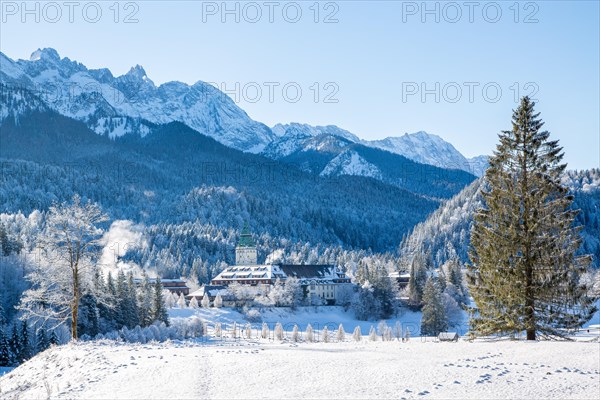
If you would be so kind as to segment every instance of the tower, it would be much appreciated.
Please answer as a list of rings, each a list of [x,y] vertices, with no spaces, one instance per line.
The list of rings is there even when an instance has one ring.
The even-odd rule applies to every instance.
[[[247,222],[244,225],[244,226],[237,244],[236,249],[236,265],[257,265],[257,250],[256,245],[250,233],[249,226]]]

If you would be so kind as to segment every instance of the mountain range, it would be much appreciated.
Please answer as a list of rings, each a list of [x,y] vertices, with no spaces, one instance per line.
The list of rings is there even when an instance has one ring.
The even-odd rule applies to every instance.
[[[192,85],[174,81],[157,86],[147,75],[143,67],[136,65],[123,75],[115,77],[109,69],[89,69],[82,64],[65,57],[61,58],[54,49],[47,48],[34,51],[29,60],[13,60],[0,52],[0,82],[10,87],[23,88],[35,93],[51,108],[63,115],[82,121],[94,132],[113,138],[122,136],[129,133],[143,136],[148,133],[152,124],[162,124],[177,121],[232,148],[252,153],[262,152],[267,157],[280,160],[298,152],[305,154],[305,146],[311,146],[310,138],[321,137],[321,142],[329,141],[334,142],[338,137],[350,142],[395,153],[417,162],[447,169],[459,169],[480,177],[487,165],[485,155],[468,160],[450,144],[437,136],[422,132],[372,141],[362,140],[356,135],[334,125],[314,126],[296,123],[275,125],[271,128],[250,118],[231,98],[210,84],[200,81]],[[343,154],[324,174],[332,171],[362,173],[362,168],[336,168],[335,164],[348,164],[349,159],[365,164],[356,154]],[[366,166],[363,173],[369,176],[377,176],[372,167]],[[320,152],[322,148],[313,148],[313,152]]]

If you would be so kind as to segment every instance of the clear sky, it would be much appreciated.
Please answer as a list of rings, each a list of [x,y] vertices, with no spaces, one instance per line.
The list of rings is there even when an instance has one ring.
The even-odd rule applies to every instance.
[[[304,2],[271,1],[243,2],[142,1],[130,2],[74,2],[74,7],[62,3],[27,3],[28,14],[20,1],[1,1],[0,50],[13,59],[26,58],[37,48],[49,47],[92,68],[109,67],[116,76],[127,72],[132,65],[141,64],[156,85],[173,79],[192,84],[201,79],[226,89],[251,117],[271,126],[279,122],[301,122],[315,125],[335,124],[369,140],[422,130],[442,136],[467,156],[491,153],[500,130],[509,128],[516,95],[534,94],[548,130],[562,142],[570,168],[600,167],[600,43],[599,1],[479,2],[364,1]]]

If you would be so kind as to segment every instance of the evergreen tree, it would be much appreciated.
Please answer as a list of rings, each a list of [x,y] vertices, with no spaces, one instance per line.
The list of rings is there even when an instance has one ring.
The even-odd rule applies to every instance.
[[[81,297],[81,299],[78,316],[78,330],[80,335],[86,334],[92,337],[96,336],[100,332],[99,325],[99,315],[96,297],[92,294],[88,293]]]
[[[1,303],[0,304],[0,329],[5,325],[6,325],[7,320],[6,317],[4,310],[4,309]]]
[[[4,330],[0,327],[0,366],[6,367],[11,365],[11,353],[10,348],[9,341]]]
[[[209,308],[210,306],[210,300],[209,296],[207,292],[206,291],[204,296],[203,294],[203,297],[201,301],[201,304],[203,308]]]
[[[21,338],[18,327],[16,322],[13,324],[11,337],[9,341],[9,345],[11,358],[11,362],[14,364],[19,364],[20,362],[22,351],[22,343]]]
[[[308,324],[306,330],[305,334],[306,340],[309,343],[314,341],[314,332],[312,327],[311,324]]]
[[[277,322],[274,331],[275,338],[278,340],[283,340],[284,336],[284,332],[281,323]]]
[[[199,305],[196,297],[194,296],[193,296],[190,301],[189,304],[189,308],[194,309],[198,309],[199,307]]]
[[[329,337],[329,332],[327,326],[324,326],[321,333],[322,339],[322,340],[324,343],[328,343],[330,338]]]
[[[21,363],[31,358],[33,354],[32,350],[31,345],[29,330],[28,326],[26,321],[23,321],[21,327],[21,335],[20,339],[21,341],[19,363]]]
[[[422,310],[421,331],[421,335],[428,336],[436,336],[441,332],[446,330],[448,326],[445,310],[442,300],[442,295],[436,283],[434,278],[429,278],[425,286],[423,297],[423,301],[424,305]]]
[[[46,329],[42,326],[38,331],[37,336],[37,349],[36,347],[37,352],[42,352],[44,351],[50,347],[50,342],[47,333]]]
[[[358,342],[361,341],[362,337],[362,333],[360,327],[361,326],[356,326],[353,332],[353,337],[354,341]]]
[[[137,301],[138,317],[140,325],[144,327],[151,325],[153,321],[152,315],[153,297],[153,291],[152,286],[147,275],[144,270],[142,280],[141,287],[137,290]]]
[[[369,340],[372,341],[377,341],[377,334],[375,329],[372,325],[370,328],[369,335]]]
[[[58,345],[59,343],[59,339],[57,335],[55,330],[52,330],[50,337],[50,344],[53,345]]]
[[[343,342],[345,339],[345,332],[342,324],[340,324],[338,328],[336,338],[338,342]]]
[[[298,325],[294,325],[292,332],[292,340],[293,342],[297,342],[300,340],[299,331]]]
[[[535,340],[539,334],[548,337],[565,337],[565,329],[575,329],[590,319],[595,309],[587,287],[580,279],[587,270],[592,258],[576,254],[581,244],[580,227],[573,227],[578,211],[572,209],[573,198],[561,182],[567,164],[562,164],[563,152],[557,141],[549,140],[549,132],[541,130],[543,123],[529,98],[524,97],[512,118],[512,129],[499,134],[500,141],[494,154],[489,160],[490,166],[485,175],[487,189],[483,190],[484,208],[476,213],[471,238],[472,249],[470,254],[469,283],[478,313],[472,322],[475,333],[484,335],[525,331],[528,340]]]
[[[269,328],[267,323],[263,321],[261,333],[261,338],[266,339],[269,337]]]
[[[126,297],[127,311],[127,320],[129,328],[133,328],[141,324],[139,317],[139,311],[137,299],[137,288],[134,280],[133,273],[130,271],[127,276],[127,288],[126,286],[127,293]]]
[[[165,325],[169,326],[169,320],[168,315],[163,296],[163,287],[161,282],[160,277],[157,277],[154,286],[152,316],[153,321],[159,321],[165,323]]]
[[[214,301],[214,307],[217,308],[221,308],[223,305],[223,301],[220,293],[217,293],[217,294]]]

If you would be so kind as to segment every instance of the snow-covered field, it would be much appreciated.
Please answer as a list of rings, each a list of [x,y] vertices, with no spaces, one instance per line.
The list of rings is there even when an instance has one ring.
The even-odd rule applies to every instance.
[[[518,342],[514,341],[439,343],[414,338],[407,342],[368,342],[365,337],[362,342],[326,343],[294,343],[262,340],[196,343],[192,342],[174,342],[158,344],[118,344],[106,341],[71,344],[50,349],[0,379],[0,399],[104,399],[275,398],[410,398],[489,399],[508,398],[531,399],[547,398],[562,399],[597,399],[600,394],[600,344],[596,342]]]
[[[596,324],[582,331],[573,342],[528,342],[506,340],[444,343],[413,336],[409,341],[373,342],[366,336],[371,325],[377,327],[377,322],[358,322],[350,313],[336,307],[309,307],[292,312],[288,309],[263,309],[262,318],[270,327],[270,339],[259,339],[261,323],[254,323],[250,339],[232,339],[231,325],[236,321],[239,335],[244,335],[244,315],[231,309],[171,309],[171,319],[199,317],[208,322],[208,336],[191,341],[142,344],[128,344],[104,340],[53,347],[0,378],[0,399],[95,399],[286,398],[369,398],[528,399],[548,398],[561,399],[596,399],[600,397],[600,326]],[[290,332],[296,323],[303,334],[308,322],[316,329],[315,337],[320,338],[320,330],[327,325],[332,343],[292,343]],[[397,318],[409,330],[418,325],[420,314],[407,312]],[[287,340],[273,340],[273,327],[277,321],[285,327]],[[341,322],[347,332],[344,342],[335,342],[335,330]],[[360,342],[354,342],[350,333],[358,324],[364,336]],[[217,321],[223,324],[223,339],[214,338],[213,326]],[[386,321],[392,327],[396,319]]]

